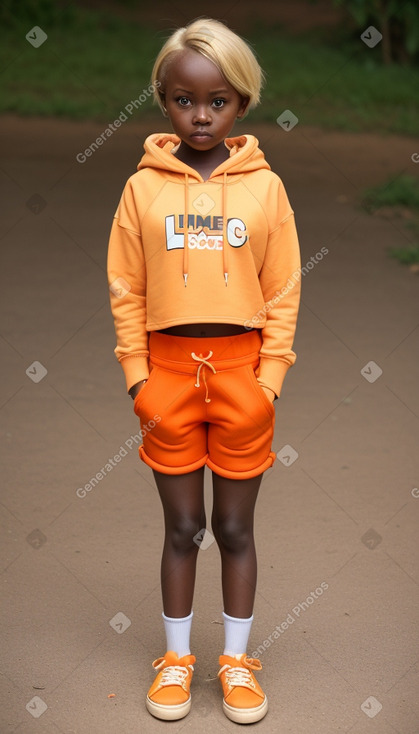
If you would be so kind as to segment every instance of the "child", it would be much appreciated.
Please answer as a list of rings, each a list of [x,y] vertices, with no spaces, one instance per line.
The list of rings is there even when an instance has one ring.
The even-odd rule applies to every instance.
[[[199,19],[178,30],[168,39],[157,57],[152,74],[156,99],[175,132],[147,136],[138,170],[126,183],[113,223],[109,244],[108,271],[117,340],[115,353],[124,370],[127,390],[134,400],[134,410],[140,419],[144,436],[139,456],[153,471],[164,512],[165,536],[161,565],[162,600],[167,652],[152,664],[158,672],[145,701],[150,713],[161,720],[182,719],[191,708],[190,685],[195,661],[189,643],[197,553],[206,523],[203,488],[205,464],[212,470],[213,488],[212,531],[221,553],[225,640],[219,673],[224,695],[223,711],[230,720],[249,724],[265,717],[268,701],[252,671],[262,669],[260,662],[245,655],[253,617],[257,569],[253,530],[254,509],[263,473],[273,462],[274,400],[279,396],[285,374],[296,358],[292,348],[299,303],[299,249],[292,210],[280,178],[272,172],[253,135],[228,138],[236,119],[240,119],[259,102],[262,72],[250,47],[226,26],[215,20]]]

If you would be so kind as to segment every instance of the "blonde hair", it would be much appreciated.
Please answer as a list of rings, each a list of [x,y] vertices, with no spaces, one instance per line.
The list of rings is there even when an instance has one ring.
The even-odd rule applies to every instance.
[[[168,39],[163,46],[156,59],[153,67],[151,80],[154,87],[154,100],[164,112],[165,77],[168,66],[177,54],[187,49],[191,49],[197,51],[215,64],[220,72],[236,91],[243,97],[249,99],[246,112],[257,105],[260,100],[260,92],[264,79],[264,75],[252,49],[244,40],[220,21],[206,18],[200,18],[191,22],[188,26],[177,29]]]

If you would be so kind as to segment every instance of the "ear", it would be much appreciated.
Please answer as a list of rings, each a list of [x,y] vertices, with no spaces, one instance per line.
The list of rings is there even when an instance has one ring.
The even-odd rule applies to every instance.
[[[246,113],[250,101],[250,97],[242,97],[241,99],[241,103],[239,107],[239,109],[237,113],[237,119],[241,119]]]

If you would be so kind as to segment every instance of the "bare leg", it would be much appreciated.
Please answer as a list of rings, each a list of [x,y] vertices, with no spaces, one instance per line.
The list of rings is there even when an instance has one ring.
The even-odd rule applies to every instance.
[[[212,517],[212,529],[221,553],[224,610],[230,617],[248,618],[252,615],[257,581],[257,560],[253,533],[254,509],[263,474],[247,480],[233,480],[222,477],[213,472],[213,483],[214,497]]]
[[[165,523],[165,537],[161,563],[161,585],[164,612],[166,616],[177,618],[188,616],[192,609],[197,557],[199,547],[192,539],[206,524],[204,501],[204,466],[200,469],[184,475],[168,475],[153,470],[154,476],[162,503]]]

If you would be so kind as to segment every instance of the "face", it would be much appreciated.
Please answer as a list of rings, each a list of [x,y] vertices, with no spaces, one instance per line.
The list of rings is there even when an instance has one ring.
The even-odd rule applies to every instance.
[[[243,117],[249,100],[243,98],[225,79],[213,62],[195,51],[189,49],[178,54],[168,68],[166,76],[164,104],[175,134],[186,144],[196,150],[209,150],[222,143],[232,130],[236,118]]]

